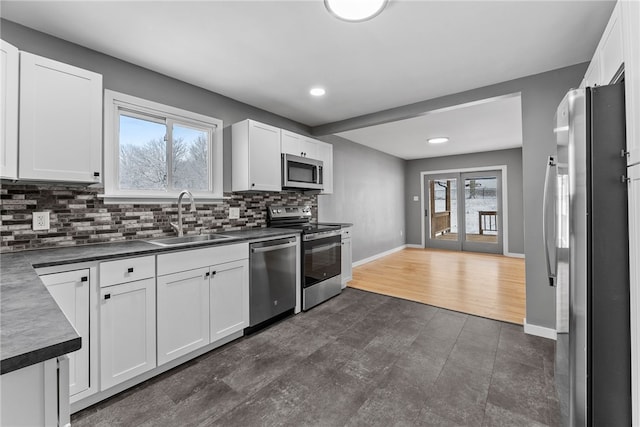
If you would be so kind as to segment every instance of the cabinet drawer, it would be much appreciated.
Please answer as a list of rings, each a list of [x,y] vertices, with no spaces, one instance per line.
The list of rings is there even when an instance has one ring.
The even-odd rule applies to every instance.
[[[225,263],[248,258],[249,253],[248,248],[248,243],[235,244],[188,250],[166,254],[158,255],[158,276],[204,267],[217,264]]]
[[[144,257],[129,258],[114,261],[102,262],[100,265],[100,287],[104,287],[154,277],[155,275],[155,263],[154,256],[146,256]]]

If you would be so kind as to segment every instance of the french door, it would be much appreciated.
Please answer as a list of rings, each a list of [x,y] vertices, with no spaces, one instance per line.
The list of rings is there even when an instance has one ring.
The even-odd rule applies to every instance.
[[[425,176],[425,246],[444,249],[493,253],[503,253],[502,234],[502,172],[497,170],[459,173],[448,173]]]

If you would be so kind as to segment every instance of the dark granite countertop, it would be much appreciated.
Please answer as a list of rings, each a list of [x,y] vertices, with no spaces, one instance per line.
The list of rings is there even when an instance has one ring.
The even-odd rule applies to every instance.
[[[235,238],[231,240],[216,241],[169,247],[162,247],[141,240],[28,251],[0,254],[0,375],[78,350],[81,346],[81,339],[57,305],[36,273],[35,268],[152,254],[217,245],[223,245],[300,233],[296,230],[269,228],[258,228],[220,233]]]

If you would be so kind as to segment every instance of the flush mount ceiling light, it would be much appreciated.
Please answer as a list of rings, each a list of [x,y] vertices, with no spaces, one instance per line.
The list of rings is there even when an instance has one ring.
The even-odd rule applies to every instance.
[[[371,19],[381,13],[389,0],[325,0],[325,5],[328,11],[336,17],[342,20],[350,22],[361,22]]]
[[[449,141],[449,138],[447,137],[436,137],[432,138],[429,138],[427,141],[428,143],[433,144],[438,144],[445,143]]]
[[[313,96],[319,97],[325,95],[326,92],[324,88],[319,87],[315,87],[311,89],[309,93]]]

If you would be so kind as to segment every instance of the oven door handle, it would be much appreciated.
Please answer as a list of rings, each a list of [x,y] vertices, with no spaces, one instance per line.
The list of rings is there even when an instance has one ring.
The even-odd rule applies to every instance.
[[[294,242],[283,244],[269,246],[257,248],[252,248],[252,253],[260,253],[269,252],[296,246],[297,243],[294,240]]]

